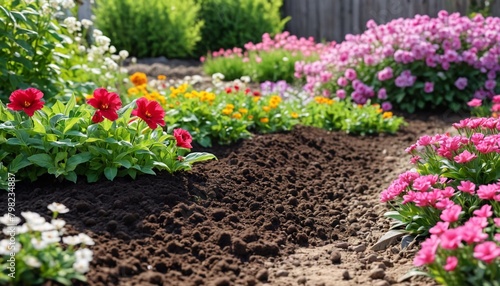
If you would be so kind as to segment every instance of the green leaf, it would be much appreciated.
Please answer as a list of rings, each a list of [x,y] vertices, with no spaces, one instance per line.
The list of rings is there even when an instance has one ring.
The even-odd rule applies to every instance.
[[[33,131],[42,135],[46,134],[46,131],[44,126],[40,121],[38,118],[32,118],[33,120],[34,128],[33,126]]]
[[[104,174],[107,179],[111,181],[113,181],[117,174],[117,168],[115,167],[106,167],[104,170]]]
[[[52,157],[47,154],[37,154],[29,157],[28,158],[29,161],[36,165],[47,169],[51,167],[54,167],[54,162],[52,158]]]
[[[81,118],[75,117],[65,121],[65,127],[63,131],[63,133],[65,133],[69,131],[80,119]]]
[[[67,116],[69,116],[70,112],[71,111],[75,108],[76,102],[76,96],[73,94],[70,98],[66,104],[64,111],[64,114]]]
[[[74,183],[78,182],[77,181],[77,176],[75,172],[73,171],[70,172],[69,171],[67,175],[65,175],[65,179]]]
[[[133,164],[129,161],[125,159],[120,159],[122,160],[118,160],[113,163],[115,163],[120,165],[124,167],[125,168],[129,169],[132,165]]]
[[[100,172],[96,171],[88,171],[87,173],[86,171],[87,182],[92,183],[97,182],[99,178],[100,174]]]
[[[20,154],[16,156],[16,157],[10,164],[8,168],[10,172],[14,173],[25,167],[32,165],[32,164],[24,154]]]
[[[184,159],[184,161],[192,164],[192,163],[205,161],[213,159],[217,160],[216,156],[210,153],[202,152],[195,152],[187,155]]]
[[[92,154],[89,152],[84,152],[72,156],[67,160],[66,165],[66,171],[71,171],[75,170],[77,166],[83,163],[85,163],[92,159]]]

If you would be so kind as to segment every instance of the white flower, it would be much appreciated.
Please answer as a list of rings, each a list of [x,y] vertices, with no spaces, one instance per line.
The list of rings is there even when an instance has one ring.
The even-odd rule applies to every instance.
[[[59,232],[55,230],[50,230],[52,231],[48,231],[42,232],[42,240],[46,242],[48,244],[55,243],[59,243],[60,241],[60,239]]]
[[[132,57],[131,60],[132,63],[135,64],[137,63],[137,58],[136,57]]]
[[[78,51],[82,53],[86,51],[86,47],[82,45],[81,44],[78,48]]]
[[[251,81],[251,80],[250,76],[243,76],[240,78],[242,82],[246,83],[250,83]]]
[[[28,5],[32,4],[35,0],[24,0],[24,2]]]
[[[75,4],[73,0],[62,0],[62,4],[61,4],[63,8],[67,9],[71,9],[75,7]]]
[[[92,33],[93,33],[93,38],[96,38],[103,35],[102,31],[101,31],[98,29],[94,29]]]
[[[63,214],[69,212],[69,209],[64,205],[60,203],[55,203],[55,202],[49,205],[48,204],[48,209],[55,213],[59,213]]]
[[[290,60],[289,59],[288,57],[283,57],[282,60],[286,62]]]
[[[40,261],[36,258],[32,256],[26,256],[24,259],[25,264],[33,268],[37,268],[41,267],[41,265]]]
[[[111,45],[109,48],[109,52],[112,54],[116,53],[116,51],[117,51],[115,46]]]
[[[41,9],[42,7],[41,11],[42,9],[42,14],[46,16],[50,14],[52,10],[49,4],[47,3],[43,3]]]
[[[81,23],[85,29],[88,29],[91,25],[92,27],[93,23],[91,20],[85,19],[83,19],[82,18]]]
[[[93,245],[95,244],[93,240],[92,241],[92,237],[91,239],[87,234],[81,233],[78,235],[82,243],[86,245]]]
[[[85,260],[78,260],[73,264],[73,268],[78,272],[83,274],[89,271],[89,262]]]
[[[97,36],[95,39],[97,45],[100,46],[109,46],[111,42],[110,38],[100,35],[102,36]],[[115,50],[116,52],[116,49]]]
[[[197,83],[202,81],[202,77],[198,75],[194,75],[193,77],[192,75],[192,83]]]
[[[21,219],[13,214],[8,213],[1,217],[0,218],[0,223],[1,223],[8,226],[18,225],[20,223]]]
[[[123,59],[124,59],[128,58],[129,54],[130,53],[126,50],[122,50],[119,52],[119,56]]]
[[[76,245],[81,243],[81,238],[80,240],[79,236],[75,235],[76,236],[71,236],[63,237],[62,239],[63,243],[64,243],[68,245]]]
[[[49,2],[52,7],[52,8],[57,9],[59,9],[59,0],[49,0]]]
[[[3,233],[8,236],[12,235],[13,233],[16,235],[20,234],[25,233],[28,231],[28,226],[27,228],[26,224],[24,224],[20,226],[10,226],[3,229]]]
[[[122,58],[118,55],[113,54],[112,56],[111,54],[111,59],[116,62],[120,60]]]
[[[31,212],[27,211],[29,212],[21,212],[21,214],[25,219],[28,226],[28,228],[32,228],[33,226],[42,225],[46,222],[44,218],[39,215],[38,213]]]
[[[19,252],[21,248],[21,244],[15,240],[13,241],[6,239],[0,241],[0,255],[10,255],[11,253],[15,253]]]
[[[77,261],[79,260],[90,261],[93,259],[93,253],[90,249],[86,248],[82,248],[84,249],[80,249],[75,252],[75,256]]]
[[[52,218],[51,223],[55,228],[55,229],[59,230],[63,228],[65,226],[66,222],[64,220],[60,219],[53,219]]]
[[[31,241],[32,246],[37,250],[41,250],[45,248],[47,245],[47,243],[43,240],[39,240],[35,238],[32,238]]]
[[[212,75],[212,79],[217,80],[222,80],[226,77],[221,73],[216,73]]]

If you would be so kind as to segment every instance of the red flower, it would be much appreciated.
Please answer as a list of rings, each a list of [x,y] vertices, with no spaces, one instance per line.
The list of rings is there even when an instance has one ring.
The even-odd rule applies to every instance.
[[[261,93],[258,91],[254,91],[253,94],[255,96],[261,96]]]
[[[151,129],[157,129],[158,125],[163,126],[165,125],[164,116],[165,118],[165,113],[163,109],[157,101],[150,101],[143,97],[136,101],[137,105],[137,109],[134,109],[131,114],[134,116],[137,116],[146,122]]]
[[[92,98],[88,99],[87,103],[93,107],[98,109],[92,118],[93,123],[98,123],[103,121],[105,117],[106,118],[112,121],[118,119],[117,110],[123,105],[117,93],[109,93],[105,88],[99,88],[94,91]]]
[[[247,94],[251,92],[251,89],[250,88],[246,88],[245,90],[245,94]]]
[[[10,110],[17,111],[23,110],[28,116],[32,117],[35,111],[42,109],[45,103],[40,99],[43,97],[43,93],[39,90],[34,88],[29,88],[25,90],[20,89],[12,92],[9,98],[10,102],[7,106]]]
[[[227,87],[225,90],[226,93],[228,94],[232,93],[232,88],[231,87]]]
[[[234,85],[234,89],[237,91],[239,91],[239,86],[238,85]]]
[[[190,149],[192,148],[191,141],[192,143],[192,137],[189,132],[183,129],[179,128],[178,129],[174,129],[173,134],[176,139],[177,143],[176,145],[179,147]]]

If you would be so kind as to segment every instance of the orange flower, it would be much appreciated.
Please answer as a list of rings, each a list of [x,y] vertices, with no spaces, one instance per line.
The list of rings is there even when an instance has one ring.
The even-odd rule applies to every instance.
[[[384,119],[392,118],[393,114],[392,112],[384,112],[382,116],[383,116]]]
[[[263,106],[265,107],[262,107],[263,111],[268,112],[270,111],[271,107],[267,106]]]
[[[269,121],[270,120],[266,117],[262,118],[260,120],[261,123],[268,123]]]
[[[158,75],[157,78],[158,80],[163,81],[167,79],[168,78],[164,75]]]
[[[136,72],[130,76],[130,80],[135,86],[139,86],[142,85],[147,84],[148,81],[147,78],[146,74],[141,72]]]
[[[241,119],[242,118],[242,114],[238,112],[234,112],[236,113],[233,113],[232,118],[237,119]]]

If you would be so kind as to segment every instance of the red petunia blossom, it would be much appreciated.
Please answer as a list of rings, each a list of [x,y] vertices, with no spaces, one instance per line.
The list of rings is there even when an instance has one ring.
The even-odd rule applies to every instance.
[[[32,117],[35,111],[42,109],[44,105],[44,101],[41,101],[43,94],[40,90],[33,88],[29,88],[25,90],[20,89],[11,93],[9,98],[10,102],[7,106],[10,109],[14,111],[18,111],[23,110],[28,116]]]
[[[261,93],[258,91],[254,91],[253,94],[255,96],[261,96]]]
[[[177,145],[179,147],[190,149],[192,148],[191,141],[192,143],[192,137],[189,132],[183,129],[179,128],[173,130],[173,134],[177,142],[176,146]]]
[[[112,92],[108,92],[105,88],[99,88],[94,91],[93,96],[87,102],[88,104],[97,109],[97,110],[92,119],[93,123],[98,123],[103,121],[105,117],[106,118],[112,121],[118,119],[117,110],[123,105],[118,94]]]
[[[236,92],[240,90],[239,89],[240,87],[238,85],[234,85],[234,90],[235,88]]]
[[[246,88],[245,90],[245,94],[247,94],[251,92],[251,89],[250,88]]]
[[[137,116],[146,122],[151,129],[157,129],[158,125],[163,126],[165,125],[164,116],[165,118],[165,113],[163,109],[157,101],[150,101],[143,97],[136,101],[137,105],[137,109],[134,109],[131,114],[134,116]]]
[[[231,87],[227,87],[225,90],[226,93],[228,94],[232,93],[232,88]]]

